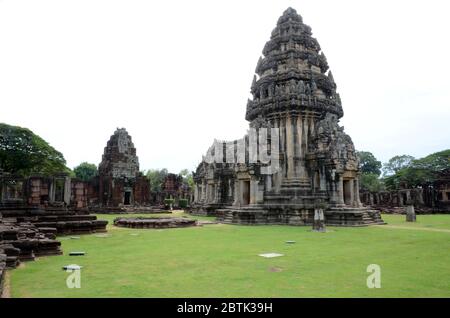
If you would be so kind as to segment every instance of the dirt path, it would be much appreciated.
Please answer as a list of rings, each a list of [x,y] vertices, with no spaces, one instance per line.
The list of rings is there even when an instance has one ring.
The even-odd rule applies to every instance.
[[[375,225],[375,227],[385,228],[394,229],[400,229],[415,230],[430,231],[435,232],[439,232],[450,233],[450,230],[446,229],[437,229],[431,228],[415,227],[405,226],[387,225]]]
[[[10,289],[10,275],[9,271],[6,271],[5,276],[4,286],[2,295],[0,295],[0,298],[11,298]]]

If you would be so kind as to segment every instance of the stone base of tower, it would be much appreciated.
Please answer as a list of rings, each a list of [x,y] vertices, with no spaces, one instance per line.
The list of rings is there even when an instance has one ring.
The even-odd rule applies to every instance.
[[[312,225],[313,219],[313,211],[305,210],[287,210],[269,209],[262,205],[248,205],[250,206],[238,207],[228,207],[224,209],[217,210],[217,220],[223,223],[230,224],[255,225]]]
[[[208,204],[200,204],[196,203],[198,204],[191,204],[189,211],[190,214],[196,216],[217,216],[217,210],[222,209],[226,206],[223,204],[212,204],[214,203]]]
[[[381,219],[381,214],[379,210],[375,210],[365,207],[335,207],[329,209],[325,211],[325,219],[327,225],[336,226],[357,226],[378,225],[387,224]]]
[[[216,210],[215,212],[218,221],[228,224],[255,225],[285,225],[308,226],[312,226],[314,219],[314,208],[299,208],[286,206],[277,208],[264,205],[251,205],[243,207],[229,207]],[[363,207],[359,208],[345,207],[332,208],[325,211],[325,224],[331,226],[363,226],[385,224],[380,215],[380,211]]]

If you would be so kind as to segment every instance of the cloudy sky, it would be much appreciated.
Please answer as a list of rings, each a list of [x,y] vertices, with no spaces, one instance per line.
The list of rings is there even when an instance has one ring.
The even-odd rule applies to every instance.
[[[117,127],[125,127],[131,135],[136,146],[142,170],[165,167],[174,173],[184,168],[194,169],[214,138],[231,140],[242,137],[246,131],[245,108],[257,60],[278,18],[287,7],[292,6],[302,15],[305,23],[310,25],[327,58],[340,92],[345,114],[341,123],[352,137],[357,149],[371,151],[383,162],[397,154],[408,154],[419,157],[450,147],[450,85],[449,2],[444,0],[412,1],[311,0],[307,1],[258,0],[196,1],[101,1],[97,0],[43,1],[0,0],[0,122],[28,127],[64,154],[70,168],[84,161],[99,164],[107,140]]]

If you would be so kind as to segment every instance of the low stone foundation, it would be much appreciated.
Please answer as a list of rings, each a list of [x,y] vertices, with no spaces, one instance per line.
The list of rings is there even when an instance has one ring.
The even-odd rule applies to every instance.
[[[172,213],[172,211],[164,209],[164,206],[137,206],[135,207],[93,207],[89,208],[89,213],[110,214],[147,214],[145,213],[152,214],[159,214],[157,213],[165,214]]]
[[[192,204],[190,208],[189,207],[189,212],[191,215],[200,216],[218,216],[218,210],[225,208],[225,205],[221,204]]]
[[[2,204],[0,207],[0,212],[9,223],[31,223],[36,227],[48,232],[50,228],[56,229],[55,235],[86,234],[106,231],[106,226],[108,222],[104,220],[98,220],[95,215],[91,215],[85,212],[69,210],[63,206],[51,206],[43,208],[17,204]]]
[[[285,209],[269,209],[264,206],[254,206],[236,208],[230,207],[223,209],[216,210],[217,219],[223,223],[232,224],[255,225],[297,225],[312,226],[314,221],[314,209],[290,209],[286,207]],[[324,211],[325,221],[325,225],[338,226],[366,226],[376,224],[386,224],[381,218],[380,211],[368,209],[363,207],[359,208],[346,207],[329,209]]]
[[[157,228],[155,229],[164,228],[174,228],[196,226],[198,221],[194,220],[185,218],[148,218],[144,217],[128,218],[119,217],[119,218],[114,219],[114,225],[121,227],[142,229],[145,228]]]

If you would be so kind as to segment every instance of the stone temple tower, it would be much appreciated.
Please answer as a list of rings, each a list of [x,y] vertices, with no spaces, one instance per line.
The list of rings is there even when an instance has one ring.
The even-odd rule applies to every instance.
[[[125,128],[118,128],[110,138],[104,150],[101,163],[99,165],[99,175],[95,182],[95,187],[98,204],[101,207],[117,207],[143,205],[148,203],[150,198],[148,181],[139,170],[139,163],[135,147],[130,136]]]
[[[139,172],[139,165],[138,158],[136,155],[136,149],[132,141],[131,137],[128,133],[125,128],[118,128],[111,137],[104,150],[101,163],[99,165],[99,174],[106,176],[110,176],[114,178],[135,178],[137,173]]]
[[[196,185],[193,213],[214,214],[226,222],[249,224],[257,223],[270,224],[311,224],[317,209],[325,209],[326,223],[337,225],[362,225],[382,222],[379,212],[362,207],[359,198],[359,164],[352,140],[338,123],[343,114],[341,100],[325,56],[318,42],[312,35],[310,27],[304,24],[301,16],[293,8],[288,8],[278,20],[277,24],[263,50],[263,56],[259,58],[251,87],[252,99],[247,102],[246,118],[260,139],[262,129],[278,131],[279,138],[269,137],[269,143],[277,142],[279,168],[275,173],[263,174],[264,163],[247,161],[243,163],[236,160],[202,161],[194,175]],[[218,149],[216,140],[213,151],[228,153],[229,146],[240,142],[221,142]],[[244,136],[244,143],[249,146],[252,137]],[[250,158],[247,151],[245,158]]]

